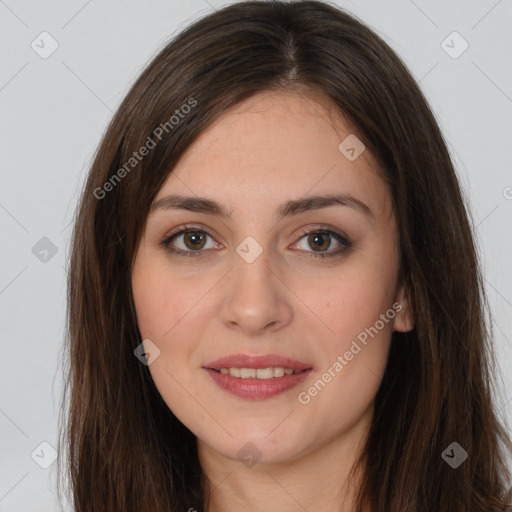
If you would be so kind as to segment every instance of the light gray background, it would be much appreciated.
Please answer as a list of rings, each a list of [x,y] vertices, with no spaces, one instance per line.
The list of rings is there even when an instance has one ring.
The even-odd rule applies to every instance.
[[[62,387],[58,358],[64,331],[66,269],[72,217],[83,181],[102,133],[117,106],[147,61],[183,26],[227,2],[210,0],[150,1],[46,1],[0,0],[0,119],[1,162],[0,219],[2,244],[0,270],[0,311],[3,353],[0,376],[0,512],[59,510],[55,495],[55,463],[45,470],[36,463],[51,462],[51,449],[43,441],[57,448],[57,416]],[[462,183],[470,198],[494,322],[497,351],[504,379],[498,402],[499,413],[512,423],[512,267],[512,176],[510,163],[512,99],[512,0],[460,0],[448,2],[439,0],[343,1],[339,2],[370,25],[399,53],[421,84],[448,141]],[[31,250],[45,236],[57,247],[57,253],[43,262]],[[51,41],[38,36],[45,30],[58,42],[58,49],[45,60],[31,48],[31,42],[47,49]],[[462,47],[463,41],[451,36],[442,47],[443,40],[456,30],[470,46],[457,58],[452,58]]]

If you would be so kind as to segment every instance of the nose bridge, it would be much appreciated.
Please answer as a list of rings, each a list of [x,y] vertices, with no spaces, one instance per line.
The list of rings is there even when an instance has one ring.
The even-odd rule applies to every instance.
[[[233,258],[233,267],[230,273],[229,281],[222,304],[221,321],[232,327],[236,326],[247,333],[256,333],[262,329],[277,328],[289,322],[291,315],[291,306],[288,302],[289,298],[286,293],[286,289],[275,274],[273,268],[269,249],[262,247],[253,237],[247,237],[237,248]]]

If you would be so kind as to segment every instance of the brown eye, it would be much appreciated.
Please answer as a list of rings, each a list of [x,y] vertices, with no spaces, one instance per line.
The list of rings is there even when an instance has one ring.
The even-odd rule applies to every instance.
[[[168,251],[179,255],[190,256],[199,256],[206,252],[206,249],[215,249],[219,245],[214,241],[213,236],[204,230],[193,226],[186,226],[185,228],[168,236],[160,242],[160,245]],[[211,238],[210,246],[207,248],[208,238]]]
[[[309,257],[328,257],[340,255],[351,249],[352,244],[346,236],[331,229],[322,228],[311,231],[306,231],[302,233],[299,241],[294,245],[302,251],[307,252]],[[332,248],[333,244],[342,247],[335,250],[327,250]],[[304,242],[300,241],[304,238]]]
[[[183,239],[186,247],[192,250],[202,249],[205,244],[206,238],[204,233],[200,231],[191,231],[184,234],[184,238]]]
[[[310,246],[316,249],[323,250],[328,249],[331,244],[331,241],[328,235],[321,233],[315,233],[308,236],[308,242]]]

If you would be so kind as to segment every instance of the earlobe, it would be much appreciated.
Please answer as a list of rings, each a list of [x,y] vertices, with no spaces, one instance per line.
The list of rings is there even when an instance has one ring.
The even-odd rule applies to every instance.
[[[414,313],[411,306],[404,283],[399,289],[395,301],[397,305],[396,310],[396,315],[393,322],[393,331],[408,332],[414,328]]]

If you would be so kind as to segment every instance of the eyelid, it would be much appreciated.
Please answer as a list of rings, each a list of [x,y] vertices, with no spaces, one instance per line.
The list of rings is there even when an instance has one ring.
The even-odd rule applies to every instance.
[[[209,229],[202,225],[189,224],[185,224],[178,227],[165,236],[165,239],[168,239],[178,234],[183,234],[183,232],[192,231],[194,230],[199,231],[203,231],[213,238],[215,238],[215,235]]]
[[[324,232],[329,232],[336,235],[342,239],[345,243],[350,244],[350,238],[342,231],[329,225],[323,224],[318,224],[317,226],[312,228],[310,227],[301,229],[301,230],[297,236],[301,238],[306,235],[314,234],[317,232],[323,233]]]

